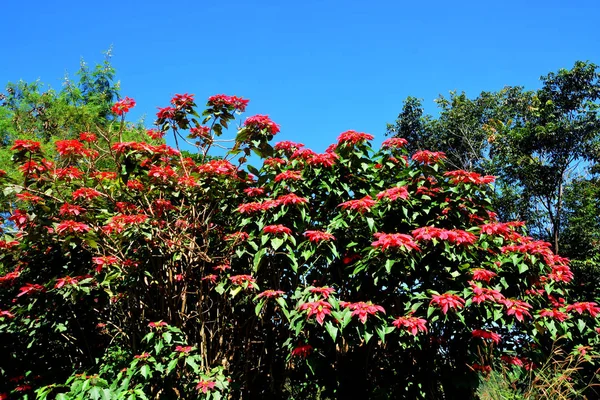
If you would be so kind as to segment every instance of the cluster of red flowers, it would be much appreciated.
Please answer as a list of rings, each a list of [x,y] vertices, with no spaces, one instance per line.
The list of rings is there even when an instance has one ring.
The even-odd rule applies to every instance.
[[[494,289],[484,288],[478,285],[473,282],[470,282],[470,285],[473,292],[472,302],[475,304],[479,304],[486,301],[490,301],[496,303],[502,303],[505,298],[500,292]]]
[[[86,209],[80,206],[69,204],[71,203],[65,203],[60,207],[59,211],[59,215],[79,216],[79,215],[83,214],[86,210]]]
[[[360,302],[352,303],[340,301],[340,306],[352,310],[351,316],[358,316],[359,320],[364,324],[365,324],[369,315],[374,315],[380,312],[384,314],[386,313],[383,307],[378,305],[373,304],[370,302]]]
[[[331,234],[327,232],[313,230],[309,230],[309,231],[304,232],[304,236],[306,236],[307,237],[309,241],[317,243],[323,241],[335,240],[335,237]]]
[[[371,207],[373,207],[377,202],[371,198],[372,197],[368,195],[360,199],[347,201],[342,203],[337,206],[343,209],[348,209],[359,212],[360,214],[364,214],[366,212],[370,211]]]
[[[185,93],[186,94],[175,94],[175,95],[171,100],[171,104],[172,104],[178,108],[191,108],[194,104],[194,95]]]
[[[391,201],[395,201],[399,199],[406,200],[409,196],[409,194],[406,186],[399,187],[394,187],[383,191],[377,194],[377,200],[381,200],[385,198]]]
[[[412,159],[413,161],[424,164],[429,165],[435,164],[444,159],[446,159],[446,156],[444,152],[432,152],[427,150],[423,150],[417,152],[413,154]]]
[[[451,183],[456,184],[462,183],[480,185],[492,183],[496,180],[494,176],[483,176],[475,172],[471,172],[462,170],[456,170],[454,171],[448,171],[443,175],[450,178]]]
[[[95,198],[103,195],[102,194],[102,193],[92,188],[82,188],[75,190],[72,194],[72,196],[73,200],[84,199],[82,200],[90,201]]]
[[[204,164],[198,166],[194,169],[199,173],[219,175],[234,176],[237,172],[237,168],[227,160],[211,160]]]
[[[282,141],[275,144],[274,149],[280,151],[290,152],[290,153],[304,147],[304,144],[292,142],[290,141]]]
[[[533,307],[525,301],[514,299],[505,299],[500,301],[506,308],[506,314],[510,316],[510,315],[514,315],[518,321],[523,322],[525,316],[531,317],[529,310]]]
[[[148,218],[148,216],[144,214],[136,214],[132,215],[115,215],[106,225],[102,227],[103,233],[110,234],[114,232],[118,233],[122,233],[129,225],[134,225],[139,224],[145,222]]]
[[[13,145],[10,150],[17,151],[27,151],[33,153],[39,152],[41,149],[41,143],[36,141],[30,140],[16,139],[13,144]]]
[[[376,233],[373,235],[377,240],[374,242],[372,242],[372,246],[380,249],[384,251],[390,248],[400,248],[407,251],[412,250],[420,251],[420,249],[411,236],[409,235],[398,233],[389,234],[383,233]]]
[[[367,141],[373,140],[374,136],[370,134],[359,132],[353,130],[349,130],[340,134],[338,138],[338,145],[348,144],[349,143],[355,145],[362,142]]]
[[[330,315],[332,306],[326,301],[322,300],[318,300],[318,301],[303,303],[299,308],[300,311],[307,311],[307,319],[315,315],[317,322],[321,325],[323,325],[325,316]]]
[[[261,202],[244,203],[238,206],[237,210],[242,214],[251,214],[260,211],[265,211],[270,209],[276,207],[283,205],[293,205],[304,204],[308,203],[308,199],[300,197],[293,193],[288,193],[290,194],[282,195],[275,199],[268,199]]]
[[[55,142],[55,146],[59,155],[64,157],[85,156],[92,156],[96,155],[96,153],[85,148],[85,145],[81,142],[77,140],[60,140]]]
[[[225,241],[231,241],[229,240],[239,241],[243,241],[247,240],[249,236],[248,233],[239,231],[240,232],[235,232],[231,234],[226,235],[224,238]]]
[[[280,127],[276,124],[266,115],[256,115],[251,117],[248,117],[244,123],[244,127],[245,126],[251,129],[255,129],[259,131],[265,130],[268,134],[272,135],[276,135],[280,131]]]
[[[581,315],[585,312],[590,313],[588,314],[594,318],[600,313],[600,307],[596,303],[592,302],[577,302],[579,303],[574,303],[566,307],[566,311],[569,312],[574,311]]]
[[[569,315],[555,308],[553,309],[543,309],[538,312],[538,313],[541,317],[545,317],[554,319],[559,321],[560,322],[564,321],[569,318]]]
[[[249,102],[250,101],[237,96],[230,96],[221,94],[209,97],[208,101],[208,105],[212,107],[218,108],[223,107],[229,108],[239,112],[244,112]]]
[[[283,172],[276,175],[274,179],[275,182],[279,182],[283,180],[302,180],[302,171],[288,170]]]
[[[482,330],[473,330],[472,332],[472,336],[478,338],[489,340],[491,340],[495,343],[498,344],[502,340],[500,335],[496,333],[490,331]]]
[[[291,235],[292,233],[290,229],[284,226],[279,224],[280,225],[269,225],[264,227],[263,230],[264,233],[268,233],[276,235],[287,234],[287,235]]]
[[[286,293],[280,290],[274,290],[270,289],[262,292],[258,294],[256,298],[258,299],[263,298],[276,298],[281,296],[285,294]]]
[[[263,164],[266,166],[271,166],[269,167],[275,168],[286,164],[286,162],[284,159],[273,157],[272,157],[264,160]]]
[[[96,135],[94,133],[86,132],[82,132],[81,134],[80,132],[79,139],[80,141],[85,142],[92,143],[97,141],[98,140]]]
[[[314,167],[320,167],[329,168],[333,166],[338,157],[336,153],[323,153],[321,154],[315,154],[310,157],[306,160],[307,164]]]
[[[465,304],[465,300],[459,296],[455,294],[449,293],[445,293],[440,295],[432,295],[432,299],[430,304],[441,308],[443,314],[447,314],[450,309],[455,310],[462,308]]]
[[[434,239],[438,239],[444,241],[457,245],[473,245],[477,240],[477,236],[469,232],[457,229],[448,230],[431,226],[419,228],[411,231],[416,240],[427,241]]]
[[[240,286],[246,286],[254,288],[257,288],[255,278],[250,275],[236,275],[234,276],[229,277],[229,279],[232,283],[232,284]]]
[[[209,390],[211,391],[213,390],[216,384],[216,382],[215,381],[207,380],[200,380],[197,384],[196,389],[202,391],[205,395]]]
[[[59,234],[73,234],[84,233],[88,232],[91,228],[87,225],[81,222],[70,220],[66,220],[59,223],[56,228],[56,232]]]
[[[189,136],[192,138],[201,138],[205,139],[209,137],[210,133],[210,127],[206,126],[197,126],[199,127],[194,127],[190,128],[189,132]]]
[[[305,344],[303,345],[299,345],[293,349],[292,348],[291,355],[294,356],[298,356],[304,358],[308,357],[309,356],[313,348],[311,345]]]
[[[494,277],[498,275],[495,272],[480,268],[476,268],[471,271],[473,276],[473,280],[478,281],[484,281],[488,283]]]
[[[420,332],[428,332],[426,325],[427,321],[425,319],[412,316],[411,314],[407,316],[399,317],[392,322],[395,327],[399,329],[403,327],[407,329],[414,337]]]
[[[84,172],[73,166],[68,166],[70,167],[61,168],[57,168],[55,172],[56,172],[56,177],[59,179],[69,180],[80,179],[84,176]]]
[[[20,192],[22,193],[17,193],[16,196],[20,201],[29,202],[35,204],[36,204],[43,200],[40,196],[34,195],[32,193],[28,192]]]
[[[173,169],[171,166],[152,165],[148,172],[148,176],[155,182],[166,183],[178,175]]]
[[[408,143],[407,139],[394,137],[392,138],[386,139],[382,144],[381,148],[401,148],[407,145]]]
[[[486,224],[480,226],[481,232],[488,235],[498,235],[508,240],[517,240],[522,237],[514,230],[519,227],[524,226],[524,222],[520,221],[518,222],[514,222],[508,222],[504,223],[494,222]]]
[[[133,108],[136,104],[135,100],[132,99],[128,97],[125,97],[125,98],[118,101],[113,105],[111,109],[114,114],[121,116],[125,113],[129,112],[131,108]]]
[[[312,287],[309,289],[310,293],[311,293],[323,296],[324,299],[328,298],[331,294],[335,292],[335,289],[330,287]]]

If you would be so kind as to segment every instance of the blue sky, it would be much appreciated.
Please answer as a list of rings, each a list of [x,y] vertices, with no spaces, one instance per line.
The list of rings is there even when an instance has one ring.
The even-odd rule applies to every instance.
[[[386,123],[394,121],[405,98],[410,95],[423,99],[428,112],[436,112],[433,99],[452,90],[465,91],[473,97],[483,90],[497,90],[506,85],[523,85],[529,88],[537,88],[539,76],[561,68],[570,68],[577,59],[600,63],[600,44],[597,27],[600,4],[597,0],[513,0],[492,2],[476,1],[297,1],[203,1],[107,0],[102,2],[32,0],[28,2],[5,1],[2,5],[4,40],[1,46],[0,82],[41,79],[58,89],[65,72],[75,73],[81,57],[92,65],[102,60],[102,52],[113,45],[113,62],[122,85],[122,94],[136,99],[135,118],[145,115],[150,126],[158,106],[166,106],[175,93],[194,93],[200,105],[210,95],[220,93],[243,96],[251,101],[245,116],[267,113],[283,129],[276,139],[299,141],[320,152],[335,140],[340,132],[351,129],[375,134],[377,142],[383,140]]]

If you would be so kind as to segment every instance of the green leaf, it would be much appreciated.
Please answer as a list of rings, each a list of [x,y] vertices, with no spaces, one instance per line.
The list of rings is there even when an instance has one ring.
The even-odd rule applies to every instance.
[[[265,300],[263,299],[261,299],[257,304],[255,307],[255,314],[258,316],[260,313],[265,303]]]
[[[337,335],[338,331],[338,328],[334,326],[332,322],[330,321],[328,321],[325,325],[327,331],[335,343]]]
[[[178,363],[178,359],[174,359],[170,361],[167,367],[166,374],[168,375],[176,368]]]
[[[150,366],[146,364],[142,366],[140,370],[140,374],[145,378],[143,379],[148,379],[149,375],[151,378],[151,373]]]

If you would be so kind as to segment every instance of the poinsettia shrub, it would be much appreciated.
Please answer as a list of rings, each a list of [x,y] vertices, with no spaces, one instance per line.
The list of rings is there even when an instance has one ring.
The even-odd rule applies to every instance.
[[[322,154],[297,143],[285,141],[270,145],[279,128],[266,114],[249,117],[237,127],[235,137],[225,156],[215,156],[212,151],[227,146],[223,136],[249,103],[242,97],[219,95],[209,98],[205,111],[199,112],[192,95],[175,95],[170,106],[159,109],[155,129],[148,130],[148,142],[127,142],[126,116],[135,102],[127,97],[114,105],[113,112],[121,118],[100,132],[83,132],[79,137],[54,143],[60,158],[47,160],[37,142],[20,140],[13,143],[14,159],[23,174],[21,179],[0,178],[13,210],[3,226],[0,286],[0,390],[4,397],[90,398],[309,398],[313,393],[332,398],[472,398],[480,375],[504,364],[533,371],[558,340],[566,350],[593,355],[598,345],[597,303],[570,303],[568,287],[573,277],[566,259],[552,253],[549,244],[528,237],[522,222],[498,222],[487,197],[493,177],[445,169],[443,152],[406,153],[404,138],[387,139],[378,150],[371,146],[372,135],[347,130]],[[177,148],[161,143],[166,133],[172,134]],[[247,165],[252,153],[260,159],[259,165]]]

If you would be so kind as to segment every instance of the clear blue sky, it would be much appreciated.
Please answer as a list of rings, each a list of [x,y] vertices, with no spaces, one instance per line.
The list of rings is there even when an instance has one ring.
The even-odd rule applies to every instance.
[[[283,128],[277,139],[297,140],[320,152],[343,131],[350,129],[372,133],[381,142],[387,122],[393,122],[401,108],[402,100],[410,95],[423,98],[427,111],[435,112],[434,98],[453,90],[465,91],[473,97],[483,90],[497,90],[506,85],[523,85],[529,88],[537,88],[539,76],[563,67],[570,68],[577,59],[600,63],[600,41],[598,35],[600,0],[532,0],[480,1],[313,1],[195,1],[115,0],[97,1],[46,0],[14,1],[3,0],[1,8],[4,39],[1,46],[0,85],[9,81],[41,79],[58,89],[65,72],[75,73],[81,57],[92,65],[102,60],[102,51],[113,45],[113,62],[122,85],[122,94],[138,100],[133,117],[147,116],[148,126],[153,121],[157,106],[166,106],[174,93],[194,93],[200,105],[210,95],[220,93],[239,95],[252,100],[245,116],[267,114]]]

